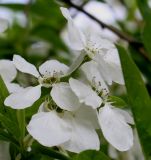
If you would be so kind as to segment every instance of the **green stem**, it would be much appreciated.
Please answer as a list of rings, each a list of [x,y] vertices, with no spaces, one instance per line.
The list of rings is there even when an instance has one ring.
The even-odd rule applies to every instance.
[[[23,144],[23,140],[25,136],[25,110],[17,110],[17,118],[19,126],[20,132],[20,142],[22,146]]]

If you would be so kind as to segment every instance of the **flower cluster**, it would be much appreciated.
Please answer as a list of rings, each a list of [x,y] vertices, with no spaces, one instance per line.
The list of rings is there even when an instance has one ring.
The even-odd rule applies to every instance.
[[[133,124],[133,119],[127,112],[112,105],[112,103],[109,99],[109,88],[113,81],[114,82],[124,85],[124,83],[118,52],[114,44],[108,40],[102,38],[94,33],[84,33],[77,28],[69,12],[66,8],[61,8],[62,13],[68,22],[67,26],[70,45],[72,50],[78,51],[80,53],[76,61],[70,67],[56,60],[49,60],[40,65],[38,69],[32,64],[28,62],[22,57],[15,54],[12,61],[4,60],[0,60],[0,73],[5,82],[10,94],[5,100],[4,104],[14,109],[24,109],[32,106],[37,100],[41,98],[43,88],[47,88],[51,91],[45,95],[45,99],[39,108],[38,112],[34,115],[32,117],[27,127],[29,134],[41,144],[49,147],[58,146],[69,151],[78,153],[84,150],[91,149],[100,150],[100,141],[97,131],[101,130],[106,140],[113,146],[120,151],[125,151],[131,148],[133,144],[133,135],[132,130],[129,124]],[[30,86],[26,88],[21,87],[19,84],[12,83],[17,74],[17,70],[23,73],[34,76],[37,82],[35,86]],[[85,77],[85,80],[81,80],[71,77],[71,72],[80,69]]]

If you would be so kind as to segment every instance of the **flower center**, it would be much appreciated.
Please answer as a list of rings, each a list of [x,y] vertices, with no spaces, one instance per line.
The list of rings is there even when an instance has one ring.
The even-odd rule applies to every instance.
[[[63,113],[64,109],[63,111],[60,107],[58,107],[54,101],[48,96],[45,101],[43,105],[44,110],[48,112],[49,111],[55,110],[57,113]]]
[[[94,58],[96,54],[100,53],[104,55],[105,53],[106,55],[107,50],[105,47],[104,49],[100,43],[100,45],[96,43],[89,39],[88,38],[87,43],[85,47],[85,51],[90,58],[93,59]]]
[[[96,81],[96,77],[94,76],[92,80],[92,86],[94,91],[95,89],[95,91],[98,95],[99,96],[103,99],[104,103],[105,102],[108,100],[109,94],[108,90],[105,88],[104,89],[101,83],[101,81]]]
[[[40,76],[38,80],[40,84],[43,84],[41,85],[47,88],[51,87],[52,85],[60,81],[60,75],[62,75],[62,74],[61,70],[60,72],[53,71],[53,74],[48,73],[50,74],[48,74],[47,70],[45,75],[41,75],[41,78]]]
[[[93,58],[99,51],[99,49],[94,45],[97,45],[90,42],[88,42],[86,48],[85,46],[85,51],[90,58],[93,59]]]

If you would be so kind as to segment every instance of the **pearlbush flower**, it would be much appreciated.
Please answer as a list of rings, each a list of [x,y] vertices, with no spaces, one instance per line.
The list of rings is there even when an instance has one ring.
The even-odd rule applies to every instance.
[[[95,62],[91,61],[92,62],[87,62],[82,65],[81,68],[85,74],[88,79],[88,80],[92,86],[84,84],[84,83],[72,78],[69,79],[69,82],[71,89],[78,98],[79,99],[79,103],[82,104],[86,105],[98,110],[98,114],[97,114],[99,122],[100,127],[106,140],[117,149],[121,151],[125,151],[129,149],[130,149],[133,144],[133,137],[132,128],[127,124],[129,123],[133,123],[131,116],[125,111],[117,108],[113,107],[111,103],[108,102],[108,96],[109,92],[107,86],[103,80]],[[69,96],[66,100],[66,104],[70,98]],[[63,91],[60,96],[62,95],[63,96],[64,95]],[[120,131],[123,129],[124,133]],[[58,92],[60,91],[57,88]]]
[[[0,33],[4,32],[8,27],[8,21],[6,19],[0,18]]]
[[[6,98],[5,102],[4,102],[6,106],[9,106],[15,109],[23,109],[29,107],[36,101],[40,98],[41,94],[41,88],[42,86],[47,88],[52,87],[52,85],[58,81],[59,81],[60,77],[64,75],[68,70],[68,66],[59,62],[56,60],[49,60],[44,63],[39,67],[39,72],[34,65],[26,61],[25,59],[18,55],[14,55],[13,60],[13,62],[17,69],[21,72],[30,74],[37,78],[37,83],[38,81],[39,85],[33,87],[31,86],[23,89],[23,90],[12,93],[11,95]]]
[[[81,52],[87,54],[90,58],[98,63],[100,72],[101,72],[102,76],[106,82],[110,85],[112,84],[112,80],[113,81],[120,84],[124,84],[124,82],[121,67],[118,52],[114,44],[108,40],[106,39],[101,38],[100,36],[96,35],[93,33],[88,34],[84,34],[75,24],[69,12],[66,8],[61,7],[61,11],[64,17],[67,19],[68,23],[67,28],[68,26],[68,34],[70,45],[73,50],[76,50]]]
[[[94,149],[98,150],[100,145],[99,138],[94,128],[98,126],[98,122],[96,118],[96,112],[90,108],[86,106],[82,106],[77,110],[73,112],[67,110],[59,113],[54,110],[51,110],[47,108],[47,112],[44,107],[46,107],[44,102],[40,107],[40,109],[39,113],[35,114],[32,118],[27,127],[28,132],[40,143],[45,146],[50,147],[55,146],[59,146],[69,151],[78,153],[84,150],[89,149]]]

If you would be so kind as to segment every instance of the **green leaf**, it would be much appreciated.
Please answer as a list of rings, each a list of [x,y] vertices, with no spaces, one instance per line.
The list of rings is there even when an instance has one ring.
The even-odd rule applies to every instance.
[[[13,138],[12,135],[11,135],[7,132],[5,131],[7,130],[0,129],[0,140],[5,141],[11,142],[15,145],[17,146],[20,144],[16,141],[17,140]]]
[[[137,3],[143,18],[145,23],[142,34],[142,38],[144,45],[147,50],[149,56],[151,59],[151,44],[150,46],[151,38],[151,29],[150,31],[151,25],[151,10],[148,5],[148,0],[137,0]]]
[[[4,101],[5,99],[9,94],[5,84],[1,76],[0,77],[0,112],[3,113],[5,112]]]
[[[137,4],[140,11],[143,17],[146,22],[149,20],[151,20],[150,14],[151,16],[151,10],[148,5],[148,0],[137,0]]]
[[[4,102],[6,98],[9,94],[8,90],[1,76],[0,77],[0,113],[4,114],[6,116],[10,119],[14,121],[14,123],[17,119],[16,118],[16,114],[15,110],[12,109],[8,107],[4,106]]]
[[[119,53],[125,81],[126,88],[127,90],[128,98],[134,118],[136,126],[139,136],[141,142],[142,148],[147,159],[151,158],[151,123],[148,122],[150,122],[151,112],[151,104],[150,97],[145,86],[141,76],[140,72],[135,64],[130,57],[129,57],[127,52],[123,47],[119,46],[118,47]]]
[[[32,150],[34,154],[39,154],[47,156],[51,158],[54,158],[60,160],[72,160],[70,158],[64,155],[59,152],[54,150],[40,145],[36,143],[36,145],[35,143],[32,147]]]
[[[89,150],[82,152],[74,157],[73,160],[110,160],[110,158],[106,156],[103,152],[99,151]]]
[[[4,127],[6,130],[7,128],[7,131],[13,135],[15,136],[13,137],[19,138],[20,136],[19,128],[18,127],[16,123],[8,118],[2,114],[0,112],[0,121]]]
[[[109,102],[112,102],[113,105],[117,107],[123,108],[128,105],[126,103],[123,99],[119,98],[121,97],[113,96],[109,96]]]
[[[146,22],[146,23],[143,30],[142,37],[143,42],[145,47],[147,50],[149,56],[151,59],[151,44],[150,46],[151,38],[151,20],[150,18],[149,22]],[[151,17],[151,15],[149,16]]]

